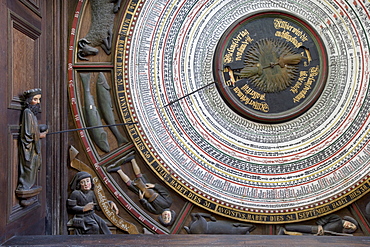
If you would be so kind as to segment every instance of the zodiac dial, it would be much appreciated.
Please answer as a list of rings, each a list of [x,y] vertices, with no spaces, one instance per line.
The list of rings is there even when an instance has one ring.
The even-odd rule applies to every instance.
[[[286,121],[298,116],[308,110],[318,98],[325,84],[327,67],[327,58],[325,49],[318,35],[309,25],[298,18],[289,14],[278,12],[265,12],[249,16],[238,21],[225,32],[218,45],[215,55],[214,71],[219,91],[229,106],[239,114],[253,120],[261,122],[276,123]]]

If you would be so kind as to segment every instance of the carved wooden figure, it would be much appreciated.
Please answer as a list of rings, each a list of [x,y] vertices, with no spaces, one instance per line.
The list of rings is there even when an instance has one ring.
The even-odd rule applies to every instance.
[[[357,230],[358,226],[358,222],[350,216],[346,216],[342,218],[335,214],[331,214],[320,218],[317,220],[316,225],[308,225],[290,224],[280,228],[279,235],[300,235],[307,234],[326,235],[326,234],[330,235],[351,236],[353,232]]]
[[[248,234],[255,229],[254,225],[242,223],[234,223],[221,220],[217,221],[214,217],[209,214],[201,213],[193,213],[191,215],[192,221],[189,226],[184,226],[184,229],[190,234],[235,234],[233,235],[240,234]]]
[[[45,138],[48,131],[46,125],[38,125],[37,115],[41,110],[40,101],[41,103],[41,89],[35,88],[24,92],[23,96],[25,100],[25,108],[23,112],[20,134],[19,147],[20,154],[19,159],[19,176],[18,185],[16,191],[17,196],[20,198],[20,204],[23,206],[28,206],[34,203],[36,200],[35,196],[42,190],[41,186],[35,185],[38,172],[41,166],[42,161],[41,152],[41,146],[40,139]]]
[[[91,73],[80,73],[80,75],[83,87],[84,97],[84,105],[86,124],[88,127],[101,126],[103,125],[100,114],[95,104],[94,98],[92,94],[91,95],[90,85]],[[101,150],[105,152],[110,152],[110,145],[109,145],[107,132],[102,128],[96,128],[94,129],[90,129],[89,132],[92,139]]]
[[[111,125],[109,128],[117,139],[118,145],[122,145],[123,143],[127,143],[128,141],[120,132],[117,127],[118,126],[111,126],[115,124],[116,124],[114,116],[114,112],[113,105],[110,93],[111,88],[108,83],[103,73],[101,72],[100,72],[96,83],[96,87],[97,101],[99,109],[104,120],[106,124]]]
[[[99,50],[95,47],[100,45],[104,51],[108,56],[111,52],[112,40],[114,20],[115,14],[120,9],[121,0],[90,0],[92,16],[91,19],[91,25],[88,34],[84,38],[80,39],[78,43],[79,49],[77,54],[79,59],[84,60],[88,60],[85,56],[96,55]]]
[[[162,225],[167,226],[172,225],[175,219],[176,213],[172,210],[169,209],[172,204],[172,199],[167,189],[159,184],[153,184],[147,182],[135,160],[133,153],[130,153],[116,162],[108,166],[107,169],[108,172],[118,172],[121,178],[126,184],[130,190],[139,195],[141,205],[147,210],[151,213],[159,215],[159,221]],[[136,178],[132,180],[122,171],[121,166],[122,165],[129,162],[131,162]]]
[[[111,234],[105,222],[101,217],[96,214],[94,210],[101,210],[98,204],[93,190],[94,186],[91,175],[87,172],[81,171],[76,174],[71,183],[71,189],[73,190],[67,202],[67,208],[70,214],[74,214],[72,225],[75,229],[75,235],[88,234]],[[110,202],[111,208],[118,210],[117,206],[112,202]]]

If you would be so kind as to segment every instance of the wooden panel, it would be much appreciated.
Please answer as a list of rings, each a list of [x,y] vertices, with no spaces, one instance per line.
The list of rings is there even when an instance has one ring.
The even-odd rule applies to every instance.
[[[9,180],[8,183],[8,188],[10,188],[10,191],[15,191],[17,184],[18,176],[17,178],[18,170],[19,157],[18,153],[19,151],[18,146],[19,130],[19,126],[10,126],[9,129],[9,139],[8,141],[10,149],[12,159],[9,163],[9,167],[8,171],[11,175]],[[8,206],[14,207],[18,204],[18,200],[14,193],[10,193],[8,202],[12,203]]]
[[[35,13],[40,16],[41,16],[40,5],[40,0],[20,0],[20,2],[21,2]]]
[[[8,39],[9,45],[8,53],[9,62],[8,75],[9,73],[8,88],[10,98],[11,96],[9,108],[19,109],[21,108],[20,97],[24,90],[33,88],[40,87],[39,74],[39,47],[40,45],[39,38],[41,31],[31,25],[11,11],[9,14],[9,35]]]

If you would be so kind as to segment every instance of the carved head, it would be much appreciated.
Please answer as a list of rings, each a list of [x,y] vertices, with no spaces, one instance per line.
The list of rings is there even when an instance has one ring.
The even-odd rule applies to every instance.
[[[93,47],[89,45],[88,44],[92,43],[90,42],[84,38],[78,41],[79,48],[78,53],[77,55],[79,59],[84,60],[88,60],[86,57],[86,56],[97,55],[99,51],[98,49]]]
[[[72,180],[71,185],[71,189],[74,190],[82,190],[86,191],[92,189],[94,189],[94,184],[91,176],[89,173],[82,171],[77,173],[76,174]]]
[[[349,216],[344,216],[343,219],[343,229],[344,227],[343,232],[346,233],[352,233],[356,231],[358,227],[358,222],[353,218]]]
[[[80,187],[81,190],[83,191],[87,191],[91,190],[92,184],[91,178],[90,177],[86,177],[88,178],[81,179],[79,183]]]
[[[39,88],[34,88],[36,89],[31,89],[24,92],[23,95],[24,99],[26,100],[30,98],[32,98],[36,95],[40,95],[42,94],[42,90]]]
[[[40,102],[41,104],[41,98],[42,90],[39,88],[34,88],[36,89],[31,89],[24,92],[23,95],[25,106],[25,107],[30,109],[35,115],[41,112],[41,107]]]
[[[173,210],[167,209],[166,208],[158,218],[160,223],[164,226],[171,226],[174,222],[176,217],[176,213]]]

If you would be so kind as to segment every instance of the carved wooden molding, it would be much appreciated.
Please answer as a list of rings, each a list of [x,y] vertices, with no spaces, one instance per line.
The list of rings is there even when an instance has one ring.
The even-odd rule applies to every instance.
[[[24,4],[26,6],[36,14],[41,17],[40,2],[40,0],[20,0],[20,2]]]

